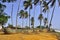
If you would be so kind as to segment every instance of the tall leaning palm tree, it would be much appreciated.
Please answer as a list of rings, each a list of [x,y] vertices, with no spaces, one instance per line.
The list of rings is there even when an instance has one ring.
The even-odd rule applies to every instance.
[[[51,17],[49,25],[49,31],[50,29],[51,23],[54,15],[55,5],[54,6]]]
[[[13,26],[13,14],[12,16],[13,12],[13,4],[12,2],[12,6],[11,15],[11,22]]]
[[[24,1],[24,3],[25,11],[29,6],[29,28],[30,26],[30,11],[32,8],[32,0],[26,0],[28,1]]]
[[[18,15],[20,4],[21,0],[19,0],[18,9],[17,9],[16,20],[16,31],[17,29],[17,24],[18,20],[17,19],[18,19]]]
[[[54,12],[56,4],[55,5],[56,1],[58,1],[58,5],[60,6],[60,0],[53,0],[49,0],[48,5],[51,4],[50,6],[54,8],[53,9],[50,21],[49,26],[49,30],[51,25],[51,24],[54,14]]]
[[[10,2],[12,2],[12,6],[10,7],[12,7],[11,12],[11,22],[13,26],[13,10],[14,4],[13,3],[17,1],[15,0],[9,0],[11,1],[7,0]]]
[[[40,0],[34,0],[33,5],[34,3],[34,10],[33,19],[35,19],[35,12],[37,4],[37,2]],[[35,24],[35,23],[34,22],[34,24]]]
[[[40,28],[41,26],[42,21],[43,17],[43,14],[40,14],[38,18],[40,22]]]
[[[48,26],[48,20],[49,8],[48,3],[45,1],[43,1],[43,12],[47,14],[45,19],[44,18],[45,22],[44,20],[44,24],[46,24],[45,20],[46,21],[47,21],[47,26]]]

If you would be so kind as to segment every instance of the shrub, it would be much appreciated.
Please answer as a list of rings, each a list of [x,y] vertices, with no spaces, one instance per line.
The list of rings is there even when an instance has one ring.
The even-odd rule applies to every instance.
[[[4,28],[4,32],[5,34],[9,34],[16,33],[16,30],[14,29],[8,28]]]

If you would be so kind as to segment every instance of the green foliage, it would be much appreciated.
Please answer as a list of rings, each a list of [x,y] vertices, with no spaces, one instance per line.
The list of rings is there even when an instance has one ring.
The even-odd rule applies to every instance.
[[[10,17],[3,14],[1,14],[0,17],[0,24],[3,25],[8,21],[8,17],[9,19]]]
[[[45,11],[49,10],[49,7],[46,1],[43,1],[43,12],[47,12]]]
[[[40,20],[44,19],[43,18],[43,14],[40,14],[38,18]]]
[[[29,17],[28,16],[28,12],[26,10],[25,14],[25,18]]]
[[[26,10],[29,6],[31,10],[32,8],[32,0],[26,0],[28,1],[24,1],[24,4],[23,2],[25,9]]]
[[[19,13],[20,18],[24,18],[24,10],[21,10]]]
[[[34,0],[34,5],[36,5],[39,1],[40,0]]]
[[[27,18],[28,16],[28,12],[23,10],[22,9],[19,13],[20,18]]]

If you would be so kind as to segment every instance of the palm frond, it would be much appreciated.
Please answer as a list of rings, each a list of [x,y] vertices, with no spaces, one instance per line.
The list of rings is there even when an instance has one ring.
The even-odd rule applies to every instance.
[[[43,14],[40,14],[38,18],[40,20],[44,19],[43,18]]]
[[[28,12],[27,11],[23,14],[25,14],[25,18],[29,17],[28,16]]]
[[[51,3],[52,1],[53,0],[49,0],[47,4],[47,5]]]
[[[2,0],[2,2],[6,2],[6,0]]]
[[[17,0],[0,0],[3,2],[15,2]]]
[[[31,10],[32,8],[32,0],[26,0],[28,1],[24,1],[23,4],[25,8],[25,11],[29,6]]]
[[[23,6],[24,4],[25,10],[29,7],[27,6],[29,6],[27,1],[24,1]]]
[[[31,4],[30,9],[32,9],[32,5]]]
[[[39,1],[40,0],[34,0],[34,5],[36,5]]]
[[[58,4],[60,7],[60,0],[58,0]]]
[[[46,12],[49,8],[49,6],[48,6],[46,1],[43,1],[43,12]]]
[[[53,7],[56,1],[57,0],[52,0],[51,7]]]

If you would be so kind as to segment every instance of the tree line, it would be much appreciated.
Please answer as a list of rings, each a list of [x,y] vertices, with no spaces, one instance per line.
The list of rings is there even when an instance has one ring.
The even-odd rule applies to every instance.
[[[60,6],[60,0],[25,0],[23,2],[24,9],[19,10],[20,7],[20,4],[22,0],[19,0],[19,4],[18,4],[18,10],[17,10],[17,14],[16,14],[16,30],[17,30],[17,25],[19,24],[17,22],[19,21],[17,20],[19,16],[19,18],[22,19],[22,27],[23,27],[23,23],[24,23],[23,20],[26,19],[25,23],[26,22],[26,27],[27,27],[27,17],[29,19],[29,27],[30,27],[30,25],[31,25],[34,31],[34,26],[35,26],[34,23],[36,21],[34,19],[35,19],[35,15],[36,13],[35,12],[36,9],[35,8],[36,8],[36,6],[38,6],[39,5],[40,7],[39,8],[40,10],[39,10],[40,14],[38,15],[38,19],[40,21],[40,25],[39,28],[41,28],[42,29],[42,25],[41,24],[42,24],[42,20],[44,21],[44,27],[48,28],[49,31],[52,24],[53,16],[54,16],[54,11],[56,6],[56,1],[58,1],[58,5]],[[13,21],[12,20],[13,20],[13,17],[12,14],[13,14],[14,2],[16,2],[17,0],[0,0],[0,25],[2,25],[2,28],[5,28],[3,27],[4,24],[7,23],[8,19],[11,18],[11,22],[13,26]],[[6,5],[3,4],[1,4],[6,2],[6,3],[9,3],[12,2],[12,6],[11,7],[12,7],[12,10],[11,10],[11,16],[9,16],[4,11],[6,7]],[[48,18],[49,15],[48,15],[49,13],[46,13],[47,12],[50,10],[50,8],[53,8],[52,15],[51,16],[50,22]],[[31,10],[32,10],[32,8],[34,8],[34,13],[33,13],[34,14],[33,17],[31,17]],[[43,12],[47,14],[47,17],[45,17],[43,16]],[[29,10],[28,11],[26,11],[29,8]],[[33,7],[33,6],[35,6]],[[30,23],[32,23],[30,24]],[[49,22],[48,21],[49,21]]]

